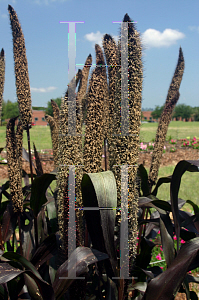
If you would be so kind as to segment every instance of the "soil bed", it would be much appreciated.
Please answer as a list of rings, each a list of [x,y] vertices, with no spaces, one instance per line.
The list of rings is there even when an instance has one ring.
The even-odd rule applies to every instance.
[[[181,142],[179,141],[174,145],[168,143],[170,142],[165,142],[166,149],[166,153],[163,153],[161,162],[160,167],[171,165],[175,165],[181,160],[198,160],[199,158],[199,149],[195,149],[186,147],[181,147]],[[47,153],[39,153],[40,158],[41,160],[44,173],[49,173],[54,170],[54,164],[52,151],[53,150],[50,149],[46,150],[42,150]],[[152,155],[152,151],[140,151],[139,155],[139,159],[138,163],[140,164],[142,163],[146,167],[150,167],[151,159]],[[1,180],[7,178],[8,178],[7,165],[5,164],[0,164],[0,178]],[[23,169],[28,173],[30,173],[29,163],[23,159]],[[6,152],[2,152],[1,157],[6,159],[7,155],[6,156]],[[102,156],[102,166],[104,169],[105,165],[104,158]],[[170,152],[170,148],[171,149],[175,147],[176,148],[176,152]],[[33,167],[33,171],[35,174],[35,171]],[[34,164],[34,160],[33,158],[33,162]]]

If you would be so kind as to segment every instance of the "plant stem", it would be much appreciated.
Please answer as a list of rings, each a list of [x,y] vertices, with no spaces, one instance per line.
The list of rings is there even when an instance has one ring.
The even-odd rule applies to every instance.
[[[33,178],[32,163],[31,154],[30,141],[29,126],[28,124],[27,126],[27,134],[28,144],[29,158],[30,166],[31,180],[31,185],[33,182]]]
[[[27,136],[28,142],[29,158],[30,165],[31,181],[31,185],[33,182],[33,178],[32,163],[31,154],[30,141],[29,126],[28,124],[27,126]],[[38,247],[38,230],[37,221],[37,217],[34,216],[34,220],[35,236],[35,240],[36,250]]]
[[[138,239],[139,237],[138,241],[137,254],[139,254],[141,239],[142,231],[143,227],[143,223],[141,226],[140,224],[139,234]],[[142,219],[144,219],[145,213],[145,208],[143,208]]]
[[[19,233],[20,247],[20,254],[23,256],[22,239],[21,229],[20,216],[18,213],[18,219]]]
[[[0,226],[0,249],[4,251],[4,248],[2,238],[1,225]]]
[[[143,238],[145,235],[146,228],[146,224],[145,222],[143,229]],[[145,220],[147,220],[149,211],[149,208],[147,208],[146,213]]]
[[[37,250],[38,247],[38,230],[37,221],[37,217],[34,216],[34,221],[35,235],[35,244]]]
[[[88,240],[88,232],[87,225],[85,222],[85,247],[89,247],[89,246],[88,243],[89,245]]]

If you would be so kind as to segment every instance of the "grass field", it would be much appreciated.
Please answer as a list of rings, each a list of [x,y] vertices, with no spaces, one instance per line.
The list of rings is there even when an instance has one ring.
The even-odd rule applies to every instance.
[[[199,137],[199,122],[191,122],[175,121],[171,121],[169,125],[167,135],[167,140],[170,136],[173,139],[180,139],[189,137],[192,138],[195,136]],[[155,139],[156,132],[158,125],[158,123],[142,123],[141,125],[140,140],[143,142],[149,142],[153,140],[151,139]]]
[[[183,176],[182,177],[179,194],[178,197],[184,200],[191,200],[198,205],[199,205],[199,192],[198,194],[199,186],[199,173],[193,172],[185,172]],[[168,183],[164,183],[159,187],[157,197],[158,198],[162,200],[170,200],[170,184]],[[175,166],[166,166],[159,169],[158,179],[159,178],[171,175],[173,173]],[[191,209],[191,206],[188,204],[186,204],[185,208],[187,208]],[[149,169],[146,170],[149,171]]]
[[[199,122],[188,122],[176,121],[172,121],[169,126],[167,135],[167,139],[170,137],[174,139],[178,139],[196,136],[199,137]],[[33,126],[30,131],[31,148],[33,149],[33,142],[34,142],[38,150],[45,149],[51,149],[52,147],[50,130],[50,126]],[[142,123],[141,125],[140,140],[143,142],[149,142],[155,139],[156,130],[157,130],[158,123]],[[1,125],[0,130],[0,147],[5,147],[6,143],[6,127]],[[23,147],[27,150],[27,135],[24,130],[23,137]]]
[[[199,205],[199,195],[198,191],[199,187],[199,173],[191,173],[187,172],[183,175],[182,179],[179,197],[185,200],[192,200]],[[199,122],[192,122],[172,121],[169,126],[167,138],[172,137],[170,138],[177,139],[184,138],[196,136],[199,137]],[[49,126],[33,126],[30,131],[31,148],[33,149],[33,142],[35,143],[37,150],[46,149],[51,149],[52,147],[50,130]],[[140,140],[144,142],[148,142],[155,138],[158,123],[142,123],[141,126]],[[163,200],[168,200],[170,197],[169,184],[163,184],[159,189],[157,197]],[[159,177],[167,176],[172,174],[175,166],[169,166],[160,168],[159,173]],[[6,144],[6,127],[2,126],[0,129],[0,147],[4,147]],[[23,141],[23,147],[27,150],[27,137],[26,132],[24,132]],[[0,179],[0,185],[6,181],[6,179],[2,180]]]

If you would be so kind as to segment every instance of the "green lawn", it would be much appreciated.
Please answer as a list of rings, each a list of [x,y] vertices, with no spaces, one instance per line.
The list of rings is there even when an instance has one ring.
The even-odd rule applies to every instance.
[[[199,205],[199,195],[198,191],[199,187],[199,174],[186,172],[183,176],[182,179],[179,197],[186,200],[191,199]],[[167,137],[167,139],[170,135],[173,139],[177,139],[190,137],[197,136],[199,139],[199,122],[192,122],[172,121],[169,126]],[[51,149],[52,147],[50,130],[50,126],[33,126],[30,131],[31,148],[33,149],[33,142],[35,143],[37,150],[46,149]],[[155,137],[156,132],[158,123],[142,123],[141,126],[140,140],[146,142],[152,141]],[[159,189],[158,198],[165,200],[169,200],[169,184],[163,184]],[[160,167],[159,176],[160,177],[171,175],[173,171],[175,166]],[[6,127],[2,126],[0,129],[0,147],[4,147],[6,144],[5,136],[6,138]],[[23,138],[24,142],[23,147],[27,150],[27,136],[24,130]],[[7,180],[0,179],[0,186]],[[83,130],[84,133],[84,127]]]
[[[191,122],[175,121],[171,121],[169,125],[167,135],[167,139],[170,137],[174,139],[180,139],[189,137],[192,138],[195,136],[199,137],[199,122]],[[151,139],[155,139],[156,132],[158,125],[158,123],[142,123],[141,125],[140,140],[143,142],[149,142],[153,140]]]
[[[196,136],[199,137],[199,122],[193,122],[171,121],[168,129],[167,138],[170,137],[174,139],[178,139]],[[36,125],[31,128],[30,133],[31,148],[33,149],[33,142],[34,142],[38,150],[45,149],[51,149],[52,147],[50,128],[49,126],[40,126]],[[155,139],[156,131],[159,123],[142,123],[141,125],[140,140],[143,142],[149,142]],[[0,126],[0,147],[4,147],[6,144],[6,126]],[[24,130],[23,137],[23,147],[27,150],[27,135]],[[84,133],[84,127],[83,130]]]
[[[52,147],[51,137],[50,128],[49,126],[40,126],[36,125],[38,126],[33,126],[30,130],[30,137],[31,147],[33,150],[33,142],[34,142],[37,149],[37,150],[46,149],[51,149]],[[0,147],[2,147],[6,146],[6,126],[0,126]],[[27,137],[27,134],[25,130],[23,133],[23,147],[26,149],[28,149]]]
[[[191,200],[198,205],[199,205],[199,191],[198,193],[199,187],[199,173],[193,172],[185,172],[183,176],[182,177],[179,194],[178,197],[184,200]],[[157,197],[162,200],[170,200],[170,184],[168,183],[164,183],[159,187]],[[158,177],[159,178],[171,175],[173,173],[175,166],[168,166],[164,167],[160,167]],[[192,207],[188,204],[184,207],[186,208],[190,208]],[[146,170],[149,171],[149,169]]]

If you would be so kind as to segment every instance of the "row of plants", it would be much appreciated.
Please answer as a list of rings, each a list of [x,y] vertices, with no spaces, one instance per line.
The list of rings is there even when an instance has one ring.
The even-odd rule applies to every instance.
[[[174,299],[178,291],[185,293],[188,299],[197,299],[196,293],[189,290],[189,282],[198,282],[198,279],[188,272],[199,267],[199,233],[198,220],[199,208],[192,201],[179,199],[178,194],[182,175],[187,171],[199,172],[199,161],[180,161],[171,175],[157,181],[159,168],[165,142],[168,126],[172,116],[172,112],[180,96],[179,90],[184,70],[184,57],[180,47],[178,61],[169,89],[163,112],[160,119],[153,148],[151,166],[148,174],[143,165],[137,165],[140,144],[139,139],[141,120],[142,83],[143,78],[142,47],[139,34],[128,14],[124,15],[122,32],[117,46],[112,36],[106,34],[103,38],[104,55],[99,45],[95,45],[96,57],[96,67],[92,73],[87,91],[88,74],[93,60],[89,54],[84,67],[69,84],[68,89],[62,102],[61,109],[52,100],[53,116],[45,116],[51,128],[52,145],[55,170],[48,174],[44,174],[39,155],[33,142],[35,160],[33,164],[30,145],[31,103],[28,73],[24,39],[17,15],[9,4],[8,8],[12,30],[17,94],[20,114],[16,130],[14,124],[17,117],[9,120],[6,132],[6,144],[9,181],[0,187],[0,299],[62,299],[137,299],[150,300],[163,299],[167,300]],[[128,71],[129,111],[129,135],[122,135],[121,128],[123,121],[120,114],[121,104],[121,82],[124,75],[121,71],[121,56],[126,56],[126,49],[121,41],[124,33],[128,34],[128,60],[122,62]],[[76,105],[76,124],[70,125],[68,97],[69,88],[72,95],[78,86]],[[151,265],[152,251],[160,244],[164,254],[165,267]],[[170,184],[170,199],[163,201],[156,197],[158,189],[162,184]],[[87,111],[84,144],[81,135],[84,111]],[[26,173],[22,168],[22,156],[30,165],[30,174]],[[182,207],[186,202],[192,205],[194,213],[183,212]],[[28,151],[23,148],[23,131],[27,131]],[[103,143],[104,144],[105,172],[101,167]],[[2,63],[0,68],[1,84],[3,80]],[[51,189],[51,183],[56,180],[56,189]],[[105,59],[108,66],[108,81],[105,68]],[[156,260],[160,261],[163,256],[158,252]],[[70,133],[72,129],[76,129],[77,136]],[[2,194],[6,197],[8,201],[2,201]],[[128,271],[128,276],[124,275],[124,269]],[[128,269],[125,263],[128,256]]]
[[[199,149],[199,138],[195,137],[191,138],[193,139],[187,138],[185,139],[181,139],[181,144],[182,142],[181,146],[183,147],[187,147],[195,149]]]

